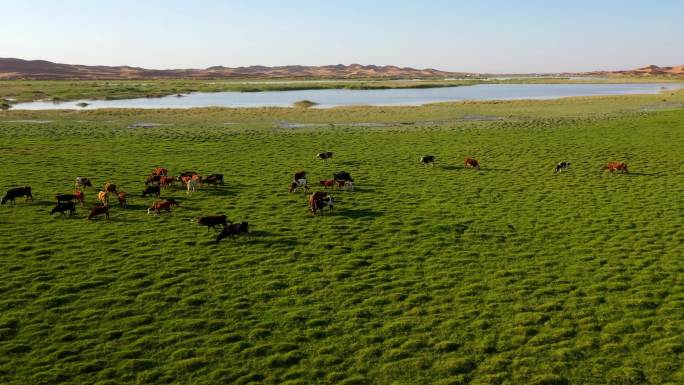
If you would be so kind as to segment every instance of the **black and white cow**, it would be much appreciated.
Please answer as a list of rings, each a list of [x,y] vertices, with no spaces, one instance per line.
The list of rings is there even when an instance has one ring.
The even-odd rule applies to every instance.
[[[570,165],[570,162],[561,162],[556,165],[555,170],[556,173],[563,172],[561,171],[565,170],[569,169]]]
[[[420,158],[420,162],[425,166],[432,166],[434,165],[435,157],[432,155],[425,155]]]
[[[324,160],[327,164],[327,161],[333,157],[333,152],[321,152],[316,155],[316,158],[319,159]]]
[[[75,180],[75,187],[77,190],[82,188],[92,187],[92,184],[89,178],[83,177],[76,177]]]

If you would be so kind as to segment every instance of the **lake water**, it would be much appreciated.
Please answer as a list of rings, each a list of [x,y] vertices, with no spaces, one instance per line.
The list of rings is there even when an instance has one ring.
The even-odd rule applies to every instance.
[[[589,96],[635,94],[654,94],[662,91],[682,88],[684,84],[658,83],[648,84],[485,84],[470,86],[410,89],[362,90],[335,89],[255,92],[236,92],[192,93],[179,97],[174,95],[158,98],[142,98],[115,100],[82,100],[67,102],[32,102],[15,104],[12,109],[42,110],[47,109],[90,109],[113,108],[181,108],[208,107],[263,107],[267,106],[288,107],[299,100],[310,100],[317,103],[321,108],[352,105],[419,105],[440,102],[471,100],[549,99],[576,96]],[[84,108],[76,105],[81,102],[90,103]]]

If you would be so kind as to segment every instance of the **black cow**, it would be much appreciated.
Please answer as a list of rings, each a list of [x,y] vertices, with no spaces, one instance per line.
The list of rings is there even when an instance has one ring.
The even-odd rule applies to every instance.
[[[163,175],[150,175],[146,180],[145,185],[149,185],[155,183],[157,183],[158,184],[162,176]]]
[[[205,178],[203,178],[201,182],[204,183],[211,185],[221,184],[222,186],[224,183],[224,178],[222,174],[211,174]]]
[[[73,194],[57,194],[56,197],[57,202],[70,202],[76,200],[78,200],[77,196]]]
[[[75,203],[70,201],[68,202],[58,202],[56,206],[51,210],[50,215],[59,212],[61,217],[62,216],[63,216],[66,211],[69,211],[69,216],[72,216],[76,214],[76,210]]]
[[[555,172],[558,173],[562,171],[562,170],[566,170],[569,169],[570,165],[570,162],[561,162],[557,164],[555,168]]]
[[[31,187],[27,186],[19,187],[8,190],[5,196],[1,200],[0,204],[4,204],[9,201],[14,204],[17,197],[26,196],[26,202],[30,198],[33,202],[33,199]]]
[[[344,171],[340,171],[342,172],[337,172],[333,174],[334,180],[339,181],[344,181],[353,182],[353,180],[348,172]]]
[[[223,230],[218,234],[216,239],[216,243],[219,243],[223,239],[228,237],[233,238],[237,235],[243,234],[246,239],[249,235],[248,226],[248,222],[237,223],[228,225],[229,226],[224,226]]]
[[[299,171],[301,172],[296,172],[294,175],[293,181],[297,181],[301,179],[306,179],[306,171]]]
[[[148,195],[152,195],[159,199],[160,195],[160,188],[157,184],[156,186],[147,186],[143,192],[142,193],[142,197],[146,197]]]
[[[217,226],[222,225],[225,229],[229,222],[232,223],[232,222],[228,220],[226,215],[219,215],[215,216],[207,216],[198,218],[197,223],[201,225],[207,226],[207,230],[212,227],[215,231]]]
[[[426,155],[422,157],[421,157],[420,161],[423,165],[428,166],[428,165],[432,166],[434,165],[435,157],[431,155]]]

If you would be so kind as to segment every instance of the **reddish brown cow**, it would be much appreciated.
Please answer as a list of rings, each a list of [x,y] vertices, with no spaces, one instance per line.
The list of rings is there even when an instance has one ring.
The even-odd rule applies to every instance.
[[[87,219],[89,220],[96,216],[104,214],[106,217],[106,219],[109,219],[109,206],[107,205],[99,205],[92,207],[90,214]]]
[[[81,206],[85,205],[84,204],[84,193],[81,191],[76,190],[73,194],[77,201],[80,202]]]
[[[189,181],[190,181],[192,177],[190,176],[181,176],[180,179],[179,179],[183,186],[187,186],[188,182]]]
[[[335,182],[338,189],[344,189],[347,182],[343,180],[336,180]]]
[[[171,198],[161,202],[154,202],[151,207],[147,210],[148,214],[149,214],[154,211],[156,214],[160,214],[162,209],[168,212],[171,212],[171,207],[174,206],[179,207],[179,206],[178,202]]]
[[[153,169],[152,175],[167,175],[168,173],[168,169],[163,167],[157,167]]]
[[[173,183],[174,179],[173,177],[163,176],[162,175],[159,181],[159,186],[165,188],[169,186]]]
[[[325,188],[329,187],[332,189],[334,185],[335,181],[334,179],[329,179],[327,180],[320,180],[319,183],[320,185],[325,187]]]
[[[609,162],[608,164],[603,167],[603,170],[612,172],[615,171],[621,171],[625,173],[628,173],[628,169],[626,163],[620,162]]]
[[[127,206],[127,196],[126,192],[119,192],[117,195],[118,203],[119,201],[119,206],[122,208],[126,208]]]
[[[464,160],[464,165],[467,169],[469,167],[471,168],[480,169],[480,166],[477,160],[473,158],[467,157],[465,157]]]

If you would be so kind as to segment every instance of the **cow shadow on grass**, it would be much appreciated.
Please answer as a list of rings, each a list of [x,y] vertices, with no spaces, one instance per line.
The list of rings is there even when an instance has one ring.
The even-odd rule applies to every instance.
[[[214,188],[215,187],[203,188],[202,191],[204,192],[211,195],[212,196],[218,196],[222,197],[233,196],[237,195],[237,193],[234,189],[222,186]]]
[[[634,172],[630,172],[624,175],[631,176],[654,176],[656,177],[661,176],[665,176],[667,175],[665,171],[660,171],[662,172],[650,173],[644,173]]]
[[[454,165],[440,165],[439,168],[450,171],[462,169],[465,167]]]
[[[489,172],[506,172],[511,171],[510,169],[498,168],[486,168],[474,169],[469,167],[465,167],[461,165],[441,165],[440,168],[451,171],[457,170],[462,171],[466,171]]]
[[[250,231],[250,232],[247,238],[242,235],[238,235],[233,238],[226,238],[220,241],[219,244],[227,243],[230,244],[240,244],[244,243],[257,244],[261,244],[271,246],[277,246],[292,247],[297,246],[300,242],[296,239],[291,237],[285,238],[277,238],[278,234],[262,230]],[[208,245],[217,244],[215,241],[220,231],[212,232],[206,235],[209,237],[203,244]]]
[[[347,209],[334,212],[335,215],[340,216],[357,219],[360,218],[376,218],[382,216],[383,214],[377,211],[370,209]]]

